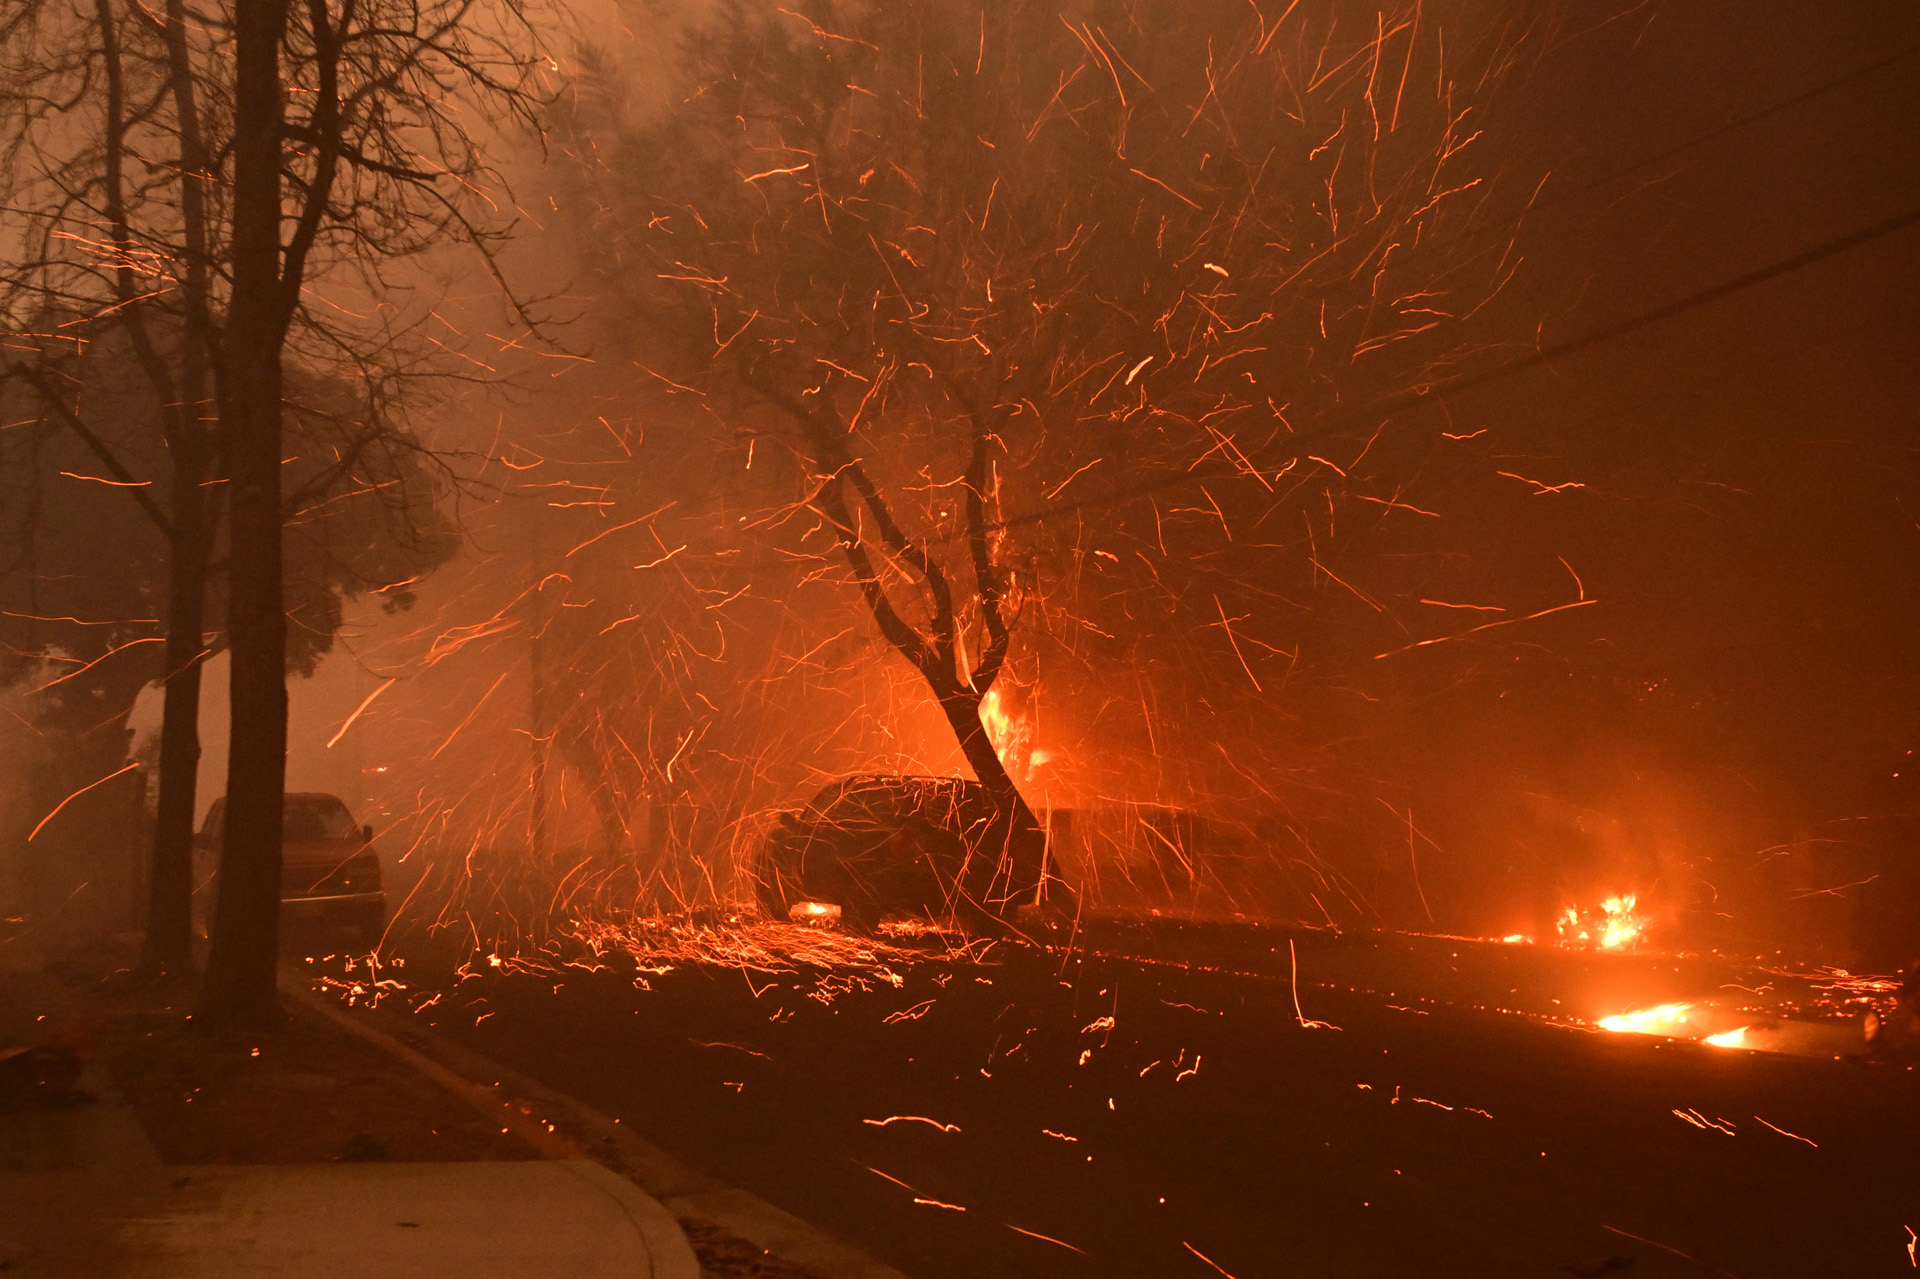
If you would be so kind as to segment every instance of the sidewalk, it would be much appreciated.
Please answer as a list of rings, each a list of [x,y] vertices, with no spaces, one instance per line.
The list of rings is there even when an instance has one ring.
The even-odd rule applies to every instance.
[[[136,1111],[98,1062],[89,1063],[78,1086],[97,1101],[28,1101],[0,1111],[0,1269],[11,1275],[96,1279],[255,1276],[319,1279],[350,1275],[381,1279],[419,1276],[698,1279],[701,1270],[683,1231],[661,1203],[604,1166],[562,1146],[493,1152],[455,1160],[387,1162],[385,1136],[353,1132],[359,1146],[301,1163],[249,1163],[245,1131],[219,1162],[167,1162]],[[0,948],[0,1048],[23,1045],[81,1017],[117,1014],[95,992],[49,973],[46,964],[11,946]],[[278,1088],[278,1121],[326,1127],[383,1072],[348,1058],[332,1075],[286,1068],[258,1078]],[[180,1091],[178,1110],[220,1090],[210,1074],[207,1087]],[[252,1053],[250,1060],[283,1054],[277,1040]],[[232,1097],[251,1084],[244,1080],[227,1088]],[[245,1121],[246,1111],[231,1110],[226,1121]],[[156,1079],[132,1081],[151,1092]]]

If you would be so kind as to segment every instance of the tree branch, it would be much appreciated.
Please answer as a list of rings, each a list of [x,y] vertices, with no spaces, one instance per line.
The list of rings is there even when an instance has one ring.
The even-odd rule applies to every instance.
[[[171,541],[173,534],[172,525],[166,514],[145,488],[146,482],[136,480],[107,445],[57,393],[42,371],[22,363],[15,363],[8,369],[8,375],[21,379],[38,390],[43,401],[58,414],[66,425],[87,444],[89,448],[109,470],[120,485],[124,486],[161,532]]]
[[[980,411],[970,405],[968,415],[971,429],[970,450],[964,485],[968,545],[980,600],[980,611],[989,639],[968,679],[971,687],[983,694],[997,679],[1010,648],[1010,633],[1001,608],[1006,583],[1002,579],[1003,570],[994,563],[985,512],[985,495],[989,465],[989,447],[993,435]]]

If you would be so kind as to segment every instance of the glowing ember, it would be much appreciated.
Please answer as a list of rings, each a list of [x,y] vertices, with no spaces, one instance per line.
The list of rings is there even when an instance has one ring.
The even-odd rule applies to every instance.
[[[1694,1007],[1691,1002],[1681,1001],[1661,1005],[1651,1009],[1604,1017],[1598,1023],[1602,1028],[1613,1032],[1686,1036],[1688,1022]]]
[[[790,906],[789,917],[794,923],[826,926],[839,923],[843,909],[837,904],[808,901],[797,901]]]
[[[1568,905],[1556,925],[1561,945],[1572,947],[1620,950],[1636,948],[1644,939],[1649,919],[1637,910],[1637,894],[1627,893],[1608,897],[1595,909],[1584,910]]]

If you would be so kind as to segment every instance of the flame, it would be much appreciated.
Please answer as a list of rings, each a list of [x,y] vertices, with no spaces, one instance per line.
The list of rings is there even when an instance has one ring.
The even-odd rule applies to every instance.
[[[1602,904],[1605,918],[1599,945],[1603,948],[1617,948],[1631,946],[1638,943],[1644,932],[1644,920],[1635,913],[1636,897],[1632,894],[1607,898]]]
[[[1754,1046],[1747,1040],[1752,1026],[1742,1026],[1712,1034],[1699,1035],[1698,1031],[1708,1027],[1697,1023],[1707,1020],[1707,1016],[1692,1002],[1680,1001],[1660,1005],[1652,1008],[1601,1018],[1597,1024],[1604,1029],[1615,1032],[1665,1036],[1675,1038],[1697,1038],[1704,1044],[1725,1048],[1743,1048]]]
[[[1052,756],[1034,750],[1031,721],[1023,710],[1011,710],[1000,688],[996,686],[988,691],[982,699],[979,713],[996,753],[1016,781],[1024,781],[1033,764],[1046,762]]]
[[[837,904],[808,901],[798,901],[791,904],[789,911],[789,917],[792,922],[802,924],[832,925],[838,923],[842,915],[842,908]]]
[[[1651,1009],[1625,1013],[1601,1018],[1598,1024],[1608,1031],[1627,1033],[1671,1035],[1683,1035],[1694,1006],[1691,1002],[1681,1001],[1661,1005]]]
[[[980,716],[997,751],[1004,751],[1011,738],[1014,728],[1014,718],[1007,713],[999,688],[992,688],[985,695],[980,704]]]
[[[1613,950],[1633,949],[1644,941],[1648,920],[1637,908],[1637,894],[1625,893],[1606,897],[1597,909],[1583,911],[1577,906],[1567,906],[1555,925],[1562,945],[1572,947],[1591,947]]]

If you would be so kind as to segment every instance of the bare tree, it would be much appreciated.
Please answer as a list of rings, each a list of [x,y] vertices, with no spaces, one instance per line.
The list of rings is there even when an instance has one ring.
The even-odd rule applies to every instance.
[[[233,37],[235,81],[231,302],[216,367],[222,440],[232,481],[230,508],[234,554],[229,622],[233,677],[227,832],[215,939],[200,1005],[215,1016],[256,1019],[274,1008],[286,717],[284,676],[285,618],[281,579],[280,368],[296,316],[327,266],[357,260],[378,273],[381,263],[451,237],[486,249],[490,239],[472,215],[474,181],[485,172],[477,141],[449,97],[464,92],[475,105],[524,117],[535,101],[530,87],[543,62],[515,0],[488,11],[463,0],[356,2],[263,0],[238,6]]]
[[[1151,506],[1151,548],[1162,518],[1155,494],[1176,493],[1232,543],[1231,525],[1307,515],[1349,498],[1393,507],[1408,449],[1376,446],[1385,425],[1354,410],[1431,379],[1469,352],[1467,321],[1509,274],[1510,227],[1477,228],[1490,185],[1474,169],[1472,103],[1492,93],[1525,25],[1447,41],[1417,3],[1353,13],[1336,4],[1269,18],[1246,4],[1019,6],[821,1],[786,6],[731,5],[687,38],[684,69],[651,107],[625,98],[615,68],[590,78],[570,117],[605,288],[646,336],[636,345],[659,378],[795,458],[795,509],[814,513],[884,638],[921,675],[979,780],[1000,806],[1013,843],[991,905],[1028,898],[1040,877],[1030,811],[981,720],[983,703],[1006,668],[1021,610],[1037,598],[1036,566],[1077,538],[1088,510],[1111,531]],[[1181,596],[1218,553],[1170,555],[1161,536],[1157,556],[1141,555],[1152,587]],[[1257,689],[1254,668],[1220,606],[1219,627]],[[1275,542],[1263,536],[1255,572],[1273,572]]]
[[[451,242],[478,248],[487,267],[505,229],[480,192],[492,177],[481,154],[487,131],[531,112],[547,67],[518,0],[314,0],[155,9],[95,0],[90,8],[39,0],[14,10],[3,27],[11,77],[4,147],[9,204],[24,215],[20,265],[7,279],[10,328],[31,330],[48,316],[82,326],[110,321],[130,333],[157,398],[172,469],[172,507],[149,510],[174,542],[162,810],[156,843],[154,960],[177,964],[182,940],[204,574],[218,495],[225,489],[230,522],[229,638],[234,656],[229,818],[215,946],[203,998],[210,1012],[256,1016],[272,1007],[287,663],[280,535],[288,497],[282,488],[283,361],[356,385],[366,423],[383,424],[402,386],[439,371],[417,326],[425,316],[424,271],[403,265]],[[332,483],[351,476],[389,431],[378,425],[337,455]],[[16,368],[60,403],[44,368]]]
[[[177,0],[160,17],[141,7],[97,1],[90,10],[23,5],[7,35],[9,83],[6,147],[8,200],[23,216],[24,242],[6,281],[7,308],[15,322],[31,318],[58,327],[24,360],[16,346],[10,372],[36,389],[45,408],[84,438],[107,470],[117,473],[169,544],[163,727],[159,766],[159,810],[151,863],[146,967],[179,971],[188,957],[191,838],[206,573],[222,491],[214,485],[215,455],[209,399],[209,364],[212,324],[206,155],[195,83],[187,58],[185,9]],[[94,340],[101,315],[130,348],[148,384],[171,475],[165,502],[147,496],[99,434],[88,429],[69,391],[74,344]]]
[[[224,630],[199,631],[199,617],[224,614],[227,559],[223,533],[209,529],[209,550],[185,564],[164,493],[171,464],[151,382],[119,325],[86,324],[88,339],[80,349],[44,350],[15,364],[26,372],[0,380],[0,414],[11,424],[0,444],[0,686],[30,681],[23,706],[43,735],[60,743],[33,769],[39,812],[124,765],[128,722],[140,690],[157,678],[181,715],[164,650],[185,628],[197,642],[193,665],[225,648]],[[345,601],[371,593],[390,611],[410,604],[406,582],[430,571],[450,554],[455,542],[435,467],[403,429],[362,415],[342,388],[306,378],[289,388],[287,477],[288,673],[309,674],[335,642]],[[186,972],[189,886],[185,872],[193,812],[196,748],[183,757],[168,750],[168,722],[163,716],[159,754],[166,758],[156,799],[161,810],[177,804],[180,877],[167,884],[163,855],[152,855],[146,884],[146,967],[151,971]],[[65,841],[77,808],[40,835],[36,848]],[[166,833],[158,822],[138,829],[164,852]],[[190,731],[196,718],[190,701],[183,716]],[[181,623],[180,604],[194,611]]]

